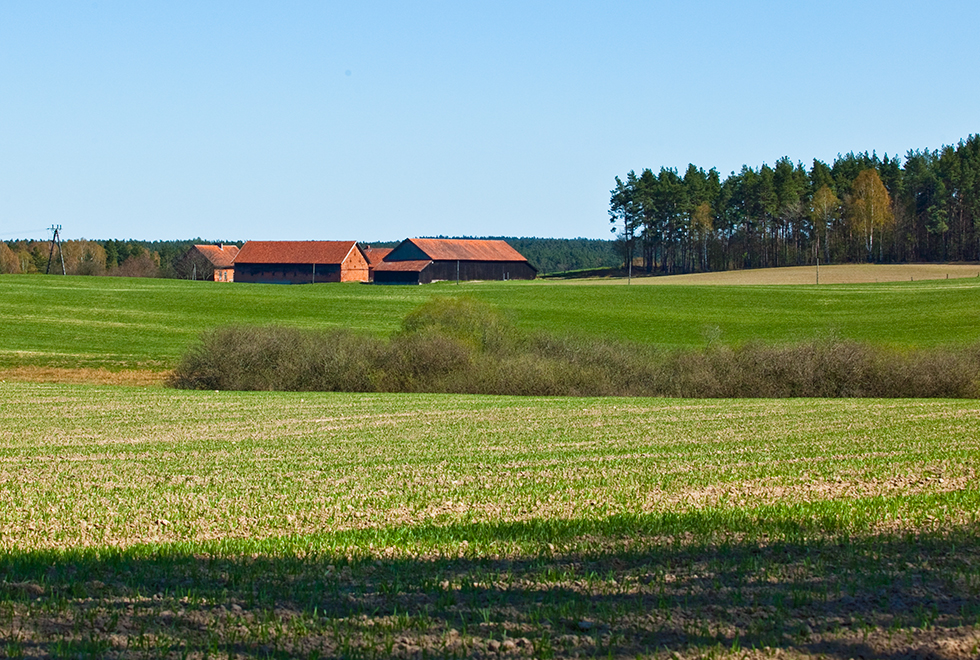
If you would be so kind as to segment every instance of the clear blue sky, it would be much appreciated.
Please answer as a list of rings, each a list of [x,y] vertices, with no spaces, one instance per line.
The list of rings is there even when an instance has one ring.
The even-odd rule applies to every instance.
[[[50,224],[62,224],[64,238],[347,239],[373,241],[430,235],[500,235],[610,238],[607,207],[615,176],[647,167],[717,167],[722,174],[787,156],[806,165],[854,150],[903,155],[910,148],[938,148],[980,131],[980,3],[972,1],[618,2],[350,2],[88,1],[0,0],[0,238],[45,237]]]

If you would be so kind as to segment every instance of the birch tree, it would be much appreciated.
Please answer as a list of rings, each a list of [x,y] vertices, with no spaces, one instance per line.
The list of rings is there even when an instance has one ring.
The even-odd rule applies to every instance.
[[[874,236],[877,229],[880,236],[884,229],[892,224],[894,220],[890,197],[876,170],[869,167],[858,174],[852,186],[852,191],[848,201],[848,213],[853,226],[863,235],[868,261],[874,260]]]

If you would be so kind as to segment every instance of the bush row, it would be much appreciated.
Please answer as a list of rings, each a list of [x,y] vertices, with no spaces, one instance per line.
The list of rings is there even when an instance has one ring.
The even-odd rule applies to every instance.
[[[674,350],[594,338],[560,336],[544,332],[524,333],[487,305],[468,299],[436,299],[407,315],[400,331],[387,339],[340,330],[305,330],[292,328],[236,326],[211,330],[184,356],[168,381],[172,387],[188,389],[296,391],[420,392],[525,395],[719,397],[977,397],[980,392],[980,347],[902,351],[845,340],[817,340],[790,346],[772,346],[754,342],[740,347],[713,346],[703,349]]]

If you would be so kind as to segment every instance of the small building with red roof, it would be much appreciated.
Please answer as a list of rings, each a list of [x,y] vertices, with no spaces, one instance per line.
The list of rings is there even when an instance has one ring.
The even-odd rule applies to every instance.
[[[373,270],[374,282],[380,284],[420,284],[441,281],[535,279],[537,271],[520,253],[503,240],[449,239],[416,239],[407,239],[393,249]]]
[[[369,281],[373,281],[374,270],[394,248],[377,248],[365,247],[363,251],[368,260],[369,268]]]
[[[331,282],[367,282],[369,276],[368,259],[355,241],[249,241],[244,244],[234,261],[235,282],[293,284]]]
[[[218,282],[229,282],[234,281],[234,260],[239,251],[239,246],[220,244],[193,245],[177,263],[175,267],[180,277],[199,280],[212,280]]]

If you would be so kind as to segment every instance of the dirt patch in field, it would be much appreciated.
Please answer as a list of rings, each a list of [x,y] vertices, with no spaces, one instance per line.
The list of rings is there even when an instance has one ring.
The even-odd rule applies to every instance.
[[[0,369],[0,381],[43,383],[109,385],[140,387],[154,386],[161,387],[168,373],[148,370],[135,370],[113,371],[102,368],[69,368],[23,366],[10,368]]]

